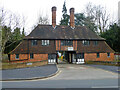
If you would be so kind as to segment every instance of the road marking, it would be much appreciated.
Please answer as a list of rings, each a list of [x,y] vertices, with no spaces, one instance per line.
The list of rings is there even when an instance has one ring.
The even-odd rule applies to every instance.
[[[52,78],[56,77],[63,71],[59,70],[59,72],[54,76],[48,78],[42,79],[40,80],[48,80]],[[37,81],[37,80],[36,79],[36,81]]]

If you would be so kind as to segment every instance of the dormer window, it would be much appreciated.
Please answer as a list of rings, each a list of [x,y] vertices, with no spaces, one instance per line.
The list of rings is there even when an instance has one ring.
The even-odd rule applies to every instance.
[[[32,46],[38,45],[37,44],[37,40],[32,40],[31,42]]]
[[[49,45],[49,40],[42,40],[42,45],[44,46]]]

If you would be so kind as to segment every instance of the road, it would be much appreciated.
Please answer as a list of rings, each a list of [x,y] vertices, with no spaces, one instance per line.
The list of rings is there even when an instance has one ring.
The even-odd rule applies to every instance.
[[[118,88],[118,74],[113,72],[104,70],[97,68],[85,65],[66,64],[58,64],[59,73],[56,75],[52,77],[45,79],[36,80],[28,81],[8,81],[10,82],[6,81],[2,82],[2,88]]]

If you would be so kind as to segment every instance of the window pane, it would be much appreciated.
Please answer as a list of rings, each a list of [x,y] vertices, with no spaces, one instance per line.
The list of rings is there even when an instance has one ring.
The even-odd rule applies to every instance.
[[[110,57],[110,53],[107,53],[107,57]]]
[[[62,39],[61,42],[61,46],[64,46],[63,41]]]
[[[90,45],[90,41],[84,40],[82,41],[83,45]]]
[[[49,40],[42,40],[42,45],[49,45]]]
[[[30,55],[30,59],[33,59],[34,57],[32,53]]]
[[[31,41],[32,45],[32,46],[37,45],[37,40],[33,40]]]
[[[71,40],[61,40],[61,45],[64,46],[72,46],[73,45],[73,41]]]
[[[19,59],[19,54],[16,54],[16,59]]]
[[[77,54],[77,59],[84,59],[84,53],[79,53],[81,54]]]
[[[94,41],[94,45],[98,45],[98,41]]]
[[[56,54],[48,54],[48,59],[56,59]]]
[[[42,41],[42,46],[43,44],[43,39]]]
[[[98,52],[97,54],[97,58],[99,58],[100,57]]]
[[[49,40],[47,40],[48,42],[48,46],[49,44]]]

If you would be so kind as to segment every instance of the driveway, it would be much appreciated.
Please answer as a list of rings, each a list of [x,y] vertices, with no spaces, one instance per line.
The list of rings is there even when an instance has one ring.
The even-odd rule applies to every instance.
[[[2,80],[12,80],[10,79],[14,80],[12,79],[17,80],[32,79],[36,78],[40,78],[47,77],[51,75],[56,73],[57,71],[58,70],[56,65],[43,65],[45,66],[34,67],[26,68],[16,69],[6,70],[2,70]]]

